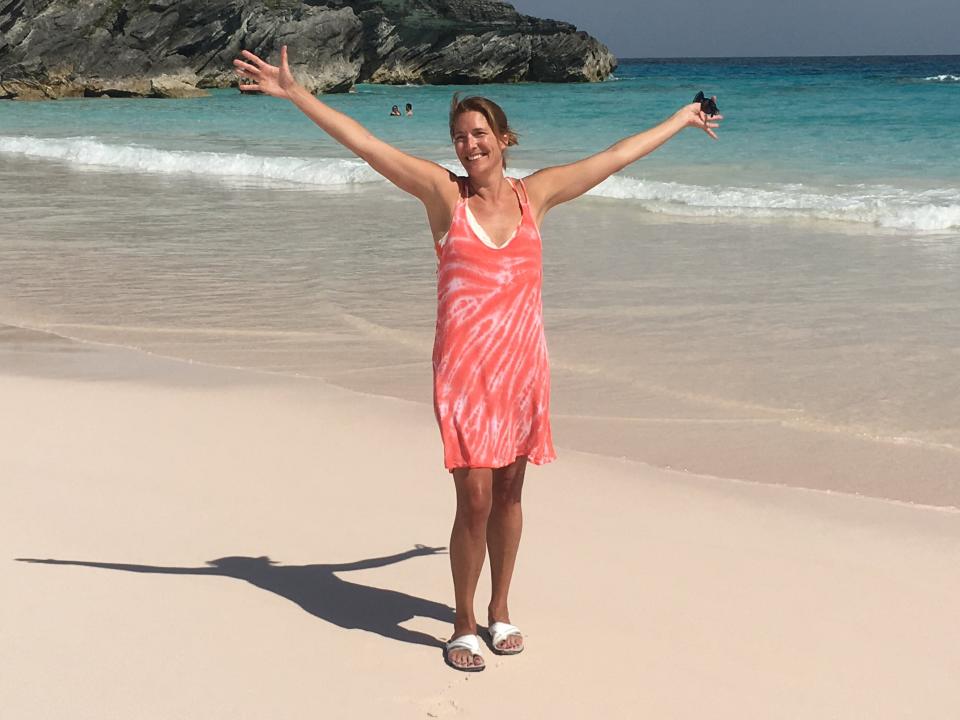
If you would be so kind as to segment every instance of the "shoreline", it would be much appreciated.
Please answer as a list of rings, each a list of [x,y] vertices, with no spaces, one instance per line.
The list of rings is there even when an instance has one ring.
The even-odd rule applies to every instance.
[[[630,420],[635,424],[669,425],[690,423],[686,418],[607,418],[600,416],[580,416],[554,412],[552,416],[554,427],[559,429],[561,437],[573,437],[576,430],[580,439],[575,448],[562,447],[589,456],[610,460],[634,463],[653,469],[677,472],[694,477],[720,482],[742,483],[748,485],[766,485],[819,493],[877,500],[903,506],[960,513],[960,506],[953,504],[938,504],[854,491],[842,488],[808,486],[767,479],[743,478],[687,469],[684,464],[673,465],[653,463],[641,457],[627,456],[597,448],[603,446],[603,422],[611,420],[620,423]],[[400,397],[385,392],[380,393],[317,376],[298,374],[259,368],[227,366],[205,361],[168,355],[144,348],[65,335],[56,331],[33,328],[4,322],[0,324],[0,375],[4,372],[3,355],[6,350],[3,335],[12,329],[63,343],[69,348],[88,348],[95,354],[100,351],[137,354],[144,355],[144,360],[132,364],[176,367],[179,363],[184,370],[176,375],[191,379],[191,368],[205,370],[204,377],[222,372],[243,374],[279,382],[314,383],[368,398],[408,403],[432,413],[429,403],[407,397]],[[726,420],[705,421],[705,436],[722,433],[724,425],[736,426],[748,421],[732,419]],[[887,439],[863,437],[864,444],[899,445]],[[912,449],[922,453],[938,449],[925,442]],[[120,362],[107,364],[107,377],[125,365]],[[778,421],[767,419],[755,422],[776,425]],[[813,443],[825,441],[814,432]],[[357,373],[364,374],[377,368],[364,368]],[[78,368],[74,366],[64,374],[76,373]],[[665,430],[657,437],[664,438],[670,432]],[[95,375],[99,375],[98,368],[89,368]],[[588,434],[589,440],[584,445],[583,434]],[[591,428],[600,428],[591,434]],[[954,451],[949,445],[945,450]]]
[[[938,717],[960,701],[952,671],[960,660],[960,634],[953,619],[960,518],[955,512],[771,485],[725,482],[560,448],[560,460],[528,472],[525,537],[511,601],[511,618],[527,635],[527,651],[511,659],[486,654],[487,670],[474,677],[444,667],[438,646],[448,635],[452,593],[446,559],[413,546],[444,547],[454,506],[430,408],[310,382],[155,358],[138,352],[32,337],[0,345],[4,484],[0,488],[0,540],[9,553],[0,566],[0,582],[13,589],[1,624],[0,689],[11,717],[302,717],[309,713],[364,718],[484,717],[508,704],[521,716],[581,717],[588,711],[621,718],[637,711],[678,718],[870,716],[874,718]],[[600,651],[582,652],[586,637],[608,638]],[[490,585],[484,573],[476,602],[480,614]]]

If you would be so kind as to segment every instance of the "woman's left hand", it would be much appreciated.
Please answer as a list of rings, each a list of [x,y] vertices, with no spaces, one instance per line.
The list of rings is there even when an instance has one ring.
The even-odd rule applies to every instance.
[[[685,127],[696,127],[701,129],[714,139],[718,139],[714,131],[719,127],[719,122],[723,119],[722,115],[709,116],[701,110],[701,106],[699,102],[695,102],[687,105],[680,109],[674,116],[683,122]],[[716,101],[716,95],[712,98]]]

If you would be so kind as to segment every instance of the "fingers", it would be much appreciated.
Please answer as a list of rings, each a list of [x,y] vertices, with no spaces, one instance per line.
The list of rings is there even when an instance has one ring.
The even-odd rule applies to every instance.
[[[261,88],[258,83],[239,83],[238,86],[239,90],[243,92],[264,92]]]
[[[285,70],[289,70],[287,50],[287,46],[283,45],[281,48],[281,67]]]
[[[241,55],[248,59],[255,65],[259,68],[267,63],[251,52],[246,50],[242,50]]]
[[[238,73],[244,76],[258,76],[260,73],[258,68],[250,64],[237,59],[234,59],[233,63]]]
[[[719,121],[723,120],[723,116],[719,114],[711,116],[707,115],[703,110],[700,102],[695,102],[685,107],[690,111],[690,117],[688,124],[698,127],[708,134],[712,139],[717,140],[718,138],[714,130],[719,128]],[[712,96],[712,100],[716,102],[717,96]]]

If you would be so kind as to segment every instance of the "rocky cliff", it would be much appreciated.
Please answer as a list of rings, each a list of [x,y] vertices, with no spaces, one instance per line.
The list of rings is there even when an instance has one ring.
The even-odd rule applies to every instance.
[[[179,97],[204,94],[206,88],[236,85],[231,63],[243,47],[275,60],[281,45],[288,45],[295,76],[314,92],[348,91],[356,82],[456,84],[526,81],[571,82],[600,81],[609,76],[617,62],[606,46],[570,24],[520,15],[511,5],[494,0],[138,0],[0,0],[0,98],[34,99],[85,96],[146,96]]]

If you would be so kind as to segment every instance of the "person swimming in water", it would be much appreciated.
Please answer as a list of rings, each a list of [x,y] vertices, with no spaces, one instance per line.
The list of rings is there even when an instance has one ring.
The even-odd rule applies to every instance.
[[[442,440],[445,467],[452,475],[457,501],[449,548],[455,600],[454,627],[443,660],[457,670],[475,672],[485,669],[473,606],[479,577],[489,552],[492,593],[487,609],[489,648],[499,655],[514,655],[525,649],[523,635],[509,619],[508,596],[522,531],[521,494],[527,463],[542,464],[555,459],[549,420],[549,371],[542,317],[541,284],[542,277],[540,225],[552,208],[582,195],[614,173],[657,149],[687,127],[699,128],[714,140],[722,115],[707,116],[699,102],[685,105],[656,126],[625,138],[602,151],[575,162],[544,168],[522,179],[506,177],[507,150],[519,141],[501,107],[486,97],[453,98],[449,116],[450,141],[466,175],[459,176],[435,162],[412,156],[381,140],[352,118],[330,107],[294,81],[285,45],[275,67],[245,49],[234,64],[243,89],[289,100],[325,132],[369,164],[376,172],[424,204],[438,262],[438,301],[436,334],[433,353],[434,409]]]

